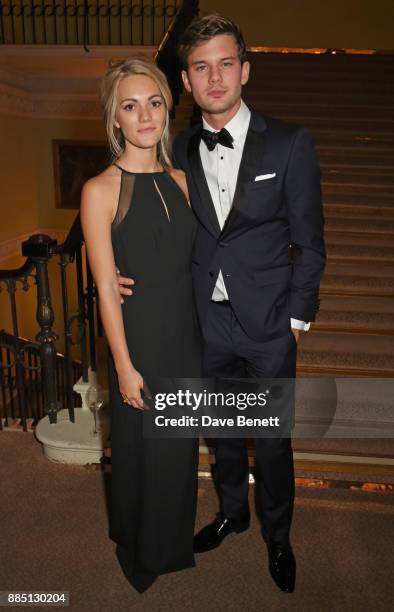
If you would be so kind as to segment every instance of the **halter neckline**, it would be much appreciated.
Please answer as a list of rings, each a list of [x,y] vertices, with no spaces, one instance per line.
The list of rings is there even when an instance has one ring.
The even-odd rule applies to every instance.
[[[166,172],[165,170],[161,171],[147,172],[132,172],[125,169],[121,166],[115,162],[113,162],[113,165],[120,169],[123,172],[128,174],[137,175],[148,175],[163,174]]]

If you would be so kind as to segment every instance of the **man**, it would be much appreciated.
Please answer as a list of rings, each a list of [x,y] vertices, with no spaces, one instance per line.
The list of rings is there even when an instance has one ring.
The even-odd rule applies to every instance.
[[[248,82],[250,68],[242,35],[236,24],[215,14],[195,20],[185,31],[180,44],[179,53],[183,66],[182,77],[184,85],[202,111],[202,123],[176,137],[173,146],[174,165],[186,172],[191,203],[199,221],[193,261],[193,278],[198,314],[204,341],[204,376],[217,378],[241,375],[256,378],[295,378],[297,343],[300,330],[307,330],[318,310],[318,293],[325,262],[320,181],[320,170],[309,130],[256,114],[241,99],[242,87]],[[294,476],[291,437],[256,438],[256,471],[260,485],[256,492],[261,510],[262,534],[267,545],[270,573],[281,590],[288,593],[294,591],[296,564],[289,538],[294,498]],[[195,536],[195,552],[204,552],[217,547],[229,533],[242,533],[249,525],[248,486],[249,474],[246,439],[222,438],[216,441],[216,459],[215,476],[220,502],[220,511],[214,521]]]

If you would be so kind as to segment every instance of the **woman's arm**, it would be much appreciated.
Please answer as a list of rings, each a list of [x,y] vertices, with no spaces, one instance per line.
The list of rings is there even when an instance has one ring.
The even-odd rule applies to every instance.
[[[133,366],[126,341],[121,306],[119,300],[119,287],[111,239],[111,224],[116,212],[114,208],[113,185],[109,186],[107,180],[97,177],[86,182],[83,188],[81,198],[81,223],[91,270],[98,293],[100,313],[107,339],[113,356],[121,393],[134,408],[143,408],[143,402],[141,396],[141,390],[143,386],[143,379]]]

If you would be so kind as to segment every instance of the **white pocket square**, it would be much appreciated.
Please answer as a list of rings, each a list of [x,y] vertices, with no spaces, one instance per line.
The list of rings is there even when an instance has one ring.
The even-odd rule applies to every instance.
[[[276,175],[275,171],[274,173],[265,174],[257,176],[256,175],[255,182],[258,181],[270,179],[275,177]]]

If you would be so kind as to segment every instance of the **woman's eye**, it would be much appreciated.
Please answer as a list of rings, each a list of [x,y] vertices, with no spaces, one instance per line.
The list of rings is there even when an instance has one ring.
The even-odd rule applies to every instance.
[[[134,105],[132,104],[128,104],[124,107],[124,111],[125,110],[129,111],[134,109]]]
[[[162,104],[163,103],[159,100],[156,100],[152,102],[153,107],[156,108],[160,107]]]

